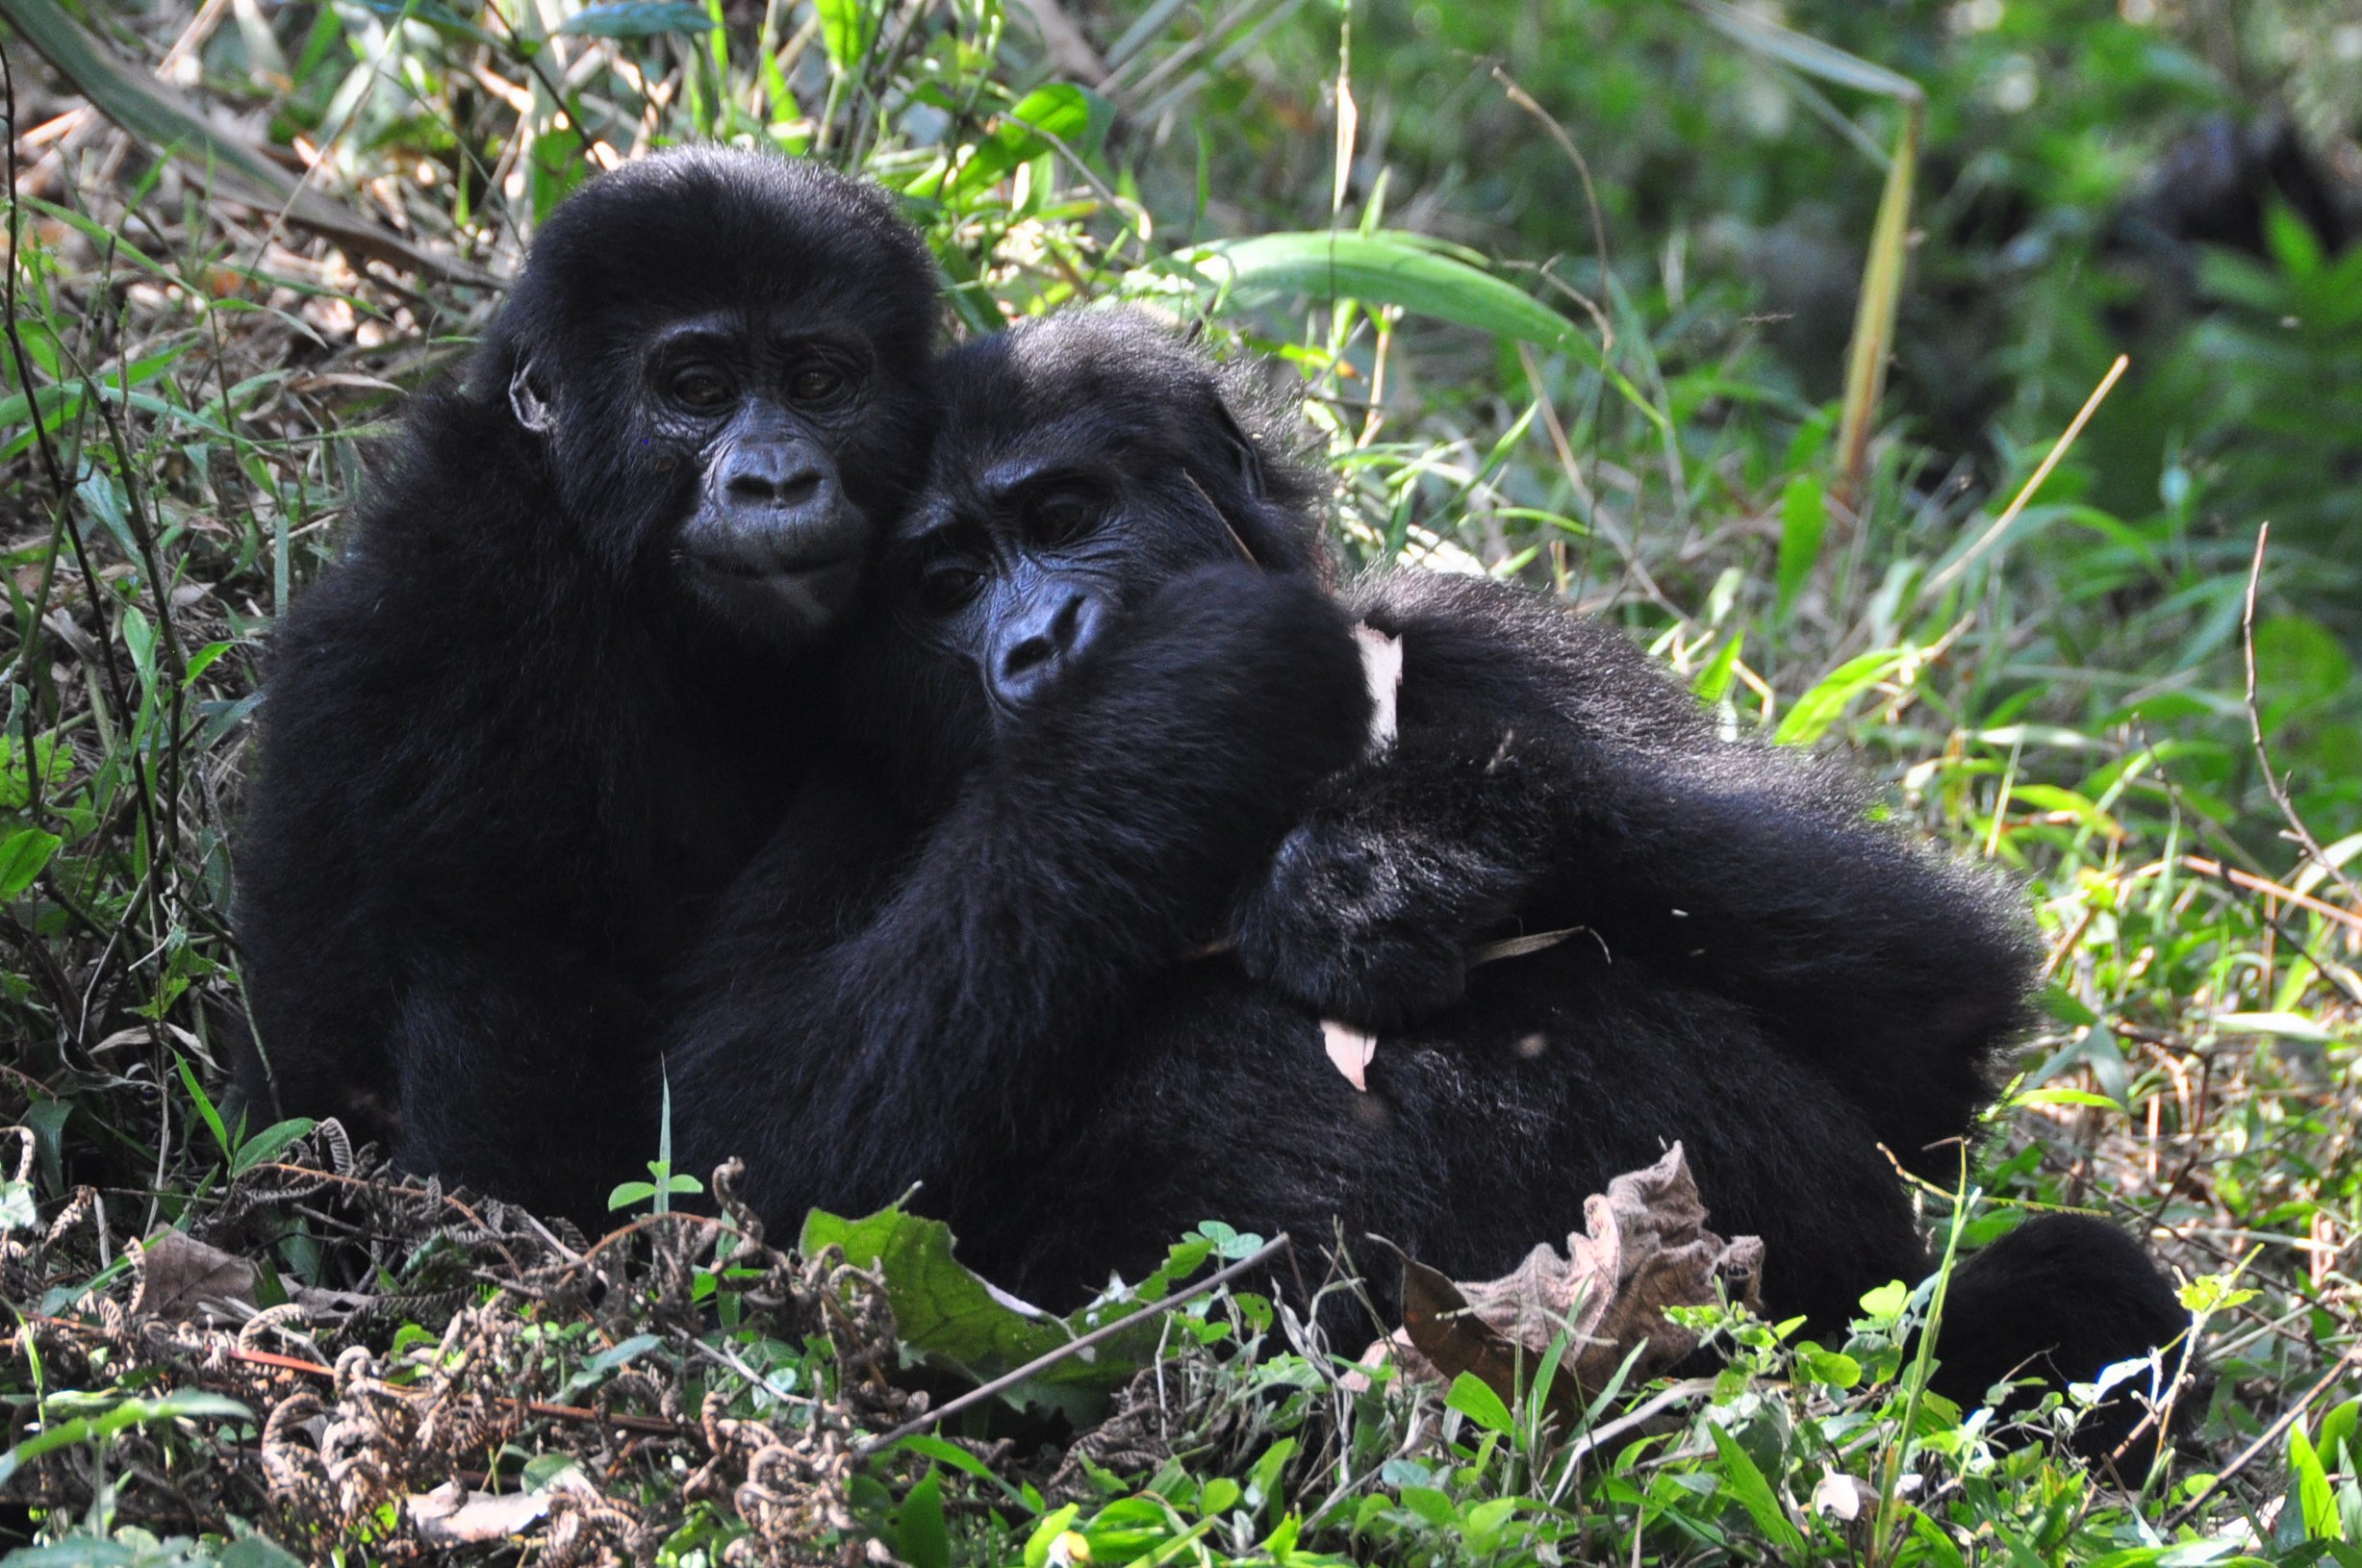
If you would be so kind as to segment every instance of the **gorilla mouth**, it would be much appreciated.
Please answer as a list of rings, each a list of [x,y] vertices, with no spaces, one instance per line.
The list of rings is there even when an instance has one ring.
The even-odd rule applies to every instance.
[[[715,552],[710,554],[693,552],[688,559],[697,568],[728,577],[756,582],[787,577],[808,577],[826,572],[852,562],[855,551],[830,558],[787,562],[754,560],[732,552]]]
[[[810,635],[827,627],[851,601],[861,572],[862,561],[858,551],[832,558],[786,562],[754,561],[735,553],[691,554],[686,557],[692,590],[727,619],[745,627],[793,636]]]

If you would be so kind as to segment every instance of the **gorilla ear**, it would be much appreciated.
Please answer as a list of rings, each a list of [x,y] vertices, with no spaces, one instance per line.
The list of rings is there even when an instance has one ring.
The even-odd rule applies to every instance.
[[[1252,499],[1262,500],[1269,499],[1269,485],[1260,449],[1241,425],[1227,400],[1217,395],[1215,402],[1219,433],[1225,446],[1232,475]]]
[[[555,412],[548,397],[539,384],[530,360],[521,359],[509,384],[508,392],[511,409],[521,425],[538,435],[547,433],[556,423]]]

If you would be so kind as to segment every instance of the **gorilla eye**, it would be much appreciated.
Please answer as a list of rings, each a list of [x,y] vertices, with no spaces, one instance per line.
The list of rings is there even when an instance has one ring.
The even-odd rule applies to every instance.
[[[920,578],[917,594],[920,607],[929,615],[943,616],[956,612],[975,597],[984,582],[984,574],[973,567],[959,562],[941,562],[925,569]]]
[[[1037,543],[1052,544],[1067,543],[1084,533],[1098,520],[1100,506],[1097,497],[1078,490],[1055,490],[1043,494],[1029,505],[1027,515],[1029,531]]]
[[[825,403],[839,397],[847,389],[848,379],[842,371],[827,366],[817,365],[804,367],[795,374],[788,390],[797,402],[811,404]]]
[[[670,395],[683,407],[699,412],[711,412],[721,409],[730,401],[732,394],[730,384],[718,372],[704,367],[691,367],[675,372],[669,385]]]

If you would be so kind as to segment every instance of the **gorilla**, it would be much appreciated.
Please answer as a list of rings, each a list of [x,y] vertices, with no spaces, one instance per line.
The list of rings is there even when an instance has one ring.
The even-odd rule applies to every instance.
[[[342,559],[292,607],[267,670],[258,772],[240,846],[237,920],[259,1046],[241,1072],[247,1094],[288,1115],[334,1116],[390,1143],[399,1164],[554,1213],[595,1220],[609,1183],[657,1146],[654,1099],[641,1097],[653,997],[701,910],[764,842],[825,721],[805,696],[818,642],[852,598],[876,536],[920,473],[929,419],[936,287],[930,256],[883,192],[806,164],[710,148],[672,152],[596,179],[553,215],[459,388],[421,397],[357,515]]]
[[[1497,584],[1407,572],[1328,591],[1310,475],[1287,459],[1269,407],[1140,316],[1087,311],[1031,322],[949,356],[928,487],[890,536],[845,670],[846,751],[809,779],[786,828],[745,873],[684,974],[670,1048],[678,1144],[693,1167],[743,1153],[743,1193],[773,1225],[818,1205],[859,1212],[902,1196],[953,1225],[966,1260],[999,1284],[1056,1306],[1153,1267],[1176,1234],[1207,1218],[1320,1246],[1375,1232],[1457,1278],[1491,1277],[1581,1224],[1582,1199],[1682,1139],[1717,1230],[1764,1237],[1767,1310],[1841,1333],[1866,1289],[1931,1266],[1896,1160],[1949,1186],[1989,1089],[1987,1061],[2021,1024],[2033,955],[2000,890],[1867,818],[1861,789],[1825,765],[1719,737],[1688,697],[1621,637]],[[2187,1318],[2143,1250],[2102,1223],[2057,1216],[2032,1222],[1974,1257],[1953,1282],[1940,1389],[1969,1404],[2021,1368],[2077,1379],[2172,1340]],[[1398,734],[1373,752],[1355,620],[1401,642]],[[1362,1090],[1325,1058],[1322,1018],[1380,1030]],[[1573,935],[1472,971],[1470,952],[1517,930]]]

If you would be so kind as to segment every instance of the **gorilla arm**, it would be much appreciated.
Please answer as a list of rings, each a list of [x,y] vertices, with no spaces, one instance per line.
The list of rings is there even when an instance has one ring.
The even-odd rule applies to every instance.
[[[1310,585],[1228,565],[1183,576],[1124,618],[1049,699],[1024,714],[965,782],[948,811],[899,857],[901,868],[838,933],[783,913],[776,895],[749,886],[694,967],[672,1057],[677,1139],[693,1171],[738,1153],[749,1160],[743,1192],[771,1224],[793,1223],[814,1204],[860,1210],[887,1202],[921,1178],[954,1188],[1026,1119],[1052,1073],[1090,1071],[1077,1054],[1094,1025],[1116,1015],[1145,978],[1212,933],[1229,895],[1298,815],[1308,787],[1360,750],[1370,715],[1359,657],[1341,611]],[[778,844],[808,876],[812,825],[789,822]],[[782,877],[791,868],[768,853],[748,878]],[[808,912],[826,893],[790,895]],[[872,857],[881,833],[844,858]],[[838,804],[859,817],[859,797],[846,792]]]
[[[1905,831],[1867,820],[1865,793],[1840,771],[1785,750],[1719,740],[1694,701],[1619,633],[1497,584],[1405,573],[1381,580],[1359,594],[1363,618],[1405,643],[1401,732],[1395,747],[1329,780],[1233,918],[1248,970],[1326,1016],[1375,1028],[1439,1009],[1460,995],[1468,954],[1512,923],[1525,933],[1582,926],[1613,956],[1631,952],[1760,1012],[1774,1037],[1867,1100],[1880,1131],[1907,1160],[1930,1140],[1958,1135],[1986,1094],[1984,1059],[2020,1023],[2030,952],[2003,888],[1922,849]]]

